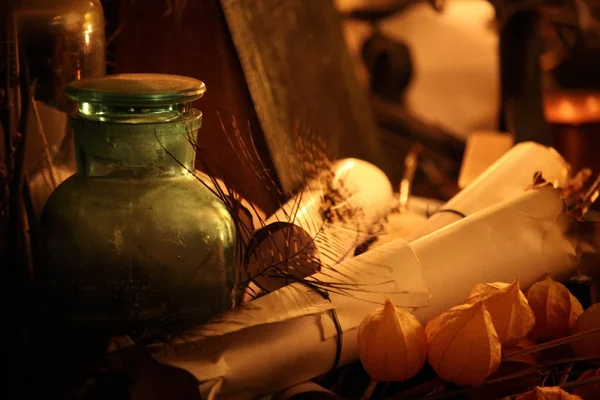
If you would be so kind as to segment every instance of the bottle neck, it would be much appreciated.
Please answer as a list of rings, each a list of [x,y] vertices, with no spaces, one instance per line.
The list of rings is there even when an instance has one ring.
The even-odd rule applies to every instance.
[[[195,153],[191,143],[195,143],[198,129],[201,125],[202,115],[200,111],[191,109],[176,120],[156,122],[132,123],[124,123],[116,121],[100,121],[87,119],[77,116],[70,119],[71,126],[74,130],[77,167],[77,173],[82,176],[91,177],[120,178],[170,177],[183,175],[194,168],[194,159]]]

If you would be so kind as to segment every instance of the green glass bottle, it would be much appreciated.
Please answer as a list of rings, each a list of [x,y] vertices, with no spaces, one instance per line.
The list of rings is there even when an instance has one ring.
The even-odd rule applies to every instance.
[[[53,320],[93,327],[114,335],[165,328],[172,324],[199,323],[231,308],[234,300],[235,272],[234,265],[235,227],[231,216],[222,202],[192,175],[195,154],[192,146],[201,125],[202,113],[189,105],[204,94],[206,86],[200,81],[186,77],[156,74],[122,74],[72,82],[67,89],[68,96],[78,103],[78,114],[69,119],[74,132],[77,167],[77,173],[59,186],[50,197],[43,211],[40,232],[39,280],[45,317]]]

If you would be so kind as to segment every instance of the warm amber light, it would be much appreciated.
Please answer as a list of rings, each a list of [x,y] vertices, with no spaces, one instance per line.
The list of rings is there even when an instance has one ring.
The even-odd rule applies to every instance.
[[[592,96],[588,96],[586,99],[586,107],[592,112],[596,113],[600,112],[600,99],[597,98]]]
[[[582,123],[600,122],[600,92],[588,92],[583,91],[579,92],[559,92],[546,94],[544,97],[544,108],[546,119],[551,123],[584,124]]]
[[[575,118],[576,118],[577,114],[574,106],[570,101],[566,100],[561,100],[559,104],[557,112],[560,117],[566,119],[571,120]]]
[[[90,46],[90,35],[92,31],[92,25],[88,23],[84,33],[84,38],[86,45]]]

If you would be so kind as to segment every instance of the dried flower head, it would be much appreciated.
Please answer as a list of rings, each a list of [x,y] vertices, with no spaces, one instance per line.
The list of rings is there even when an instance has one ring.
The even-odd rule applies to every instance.
[[[487,310],[490,314],[500,341],[502,345],[515,345],[531,331],[535,322],[535,316],[524,295],[519,288],[518,280],[511,284],[499,282],[486,284],[478,284],[473,288],[467,301],[468,305],[479,301],[483,301]]]
[[[596,378],[600,378],[600,368],[585,371],[577,380],[577,382],[583,385],[573,388],[573,394],[577,395],[584,399],[593,399],[594,396],[599,397],[600,395],[600,381],[595,381],[597,382],[587,384],[582,384],[590,379]]]
[[[510,362],[526,364],[534,366],[537,365],[537,352],[532,352],[525,354],[511,356],[511,353],[515,353],[529,348],[536,344],[528,338],[524,338],[513,346],[509,346],[503,347],[503,362]]]
[[[518,397],[517,396],[517,400],[582,400],[582,398],[576,395],[570,394],[559,387],[537,387],[531,391],[524,394]]]
[[[426,326],[427,339],[430,344],[428,354],[428,359],[430,364],[441,378],[462,385],[478,386],[482,384],[487,377],[498,369],[501,359],[501,345],[490,315],[482,301],[472,304],[467,304],[455,307],[433,319]]]
[[[597,303],[588,308],[580,315],[575,324],[572,331],[575,334],[587,332],[596,329],[600,329],[600,303]],[[599,332],[586,335],[579,339],[571,342],[571,346],[576,353],[581,356],[596,356],[600,359],[600,332]]]
[[[538,343],[558,339],[568,335],[572,329],[578,317],[583,312],[583,308],[579,302],[569,291],[563,284],[555,281],[548,275],[544,280],[537,282],[529,288],[526,294],[527,300],[535,315],[535,324],[528,337]]]
[[[427,341],[424,329],[418,320],[410,313],[396,307],[390,300],[386,299],[385,306],[376,310],[366,317],[361,324],[358,331],[358,339],[359,357],[366,371],[374,381],[403,381],[416,375],[422,368],[427,357]]]

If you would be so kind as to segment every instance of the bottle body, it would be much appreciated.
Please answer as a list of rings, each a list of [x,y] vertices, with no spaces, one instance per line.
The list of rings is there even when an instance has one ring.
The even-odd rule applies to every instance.
[[[58,187],[48,201],[42,219],[44,238],[44,262],[48,267],[46,285],[57,312],[66,313],[69,318],[86,325],[100,325],[118,334],[126,334],[133,330],[146,329],[171,318],[186,318],[191,321],[202,322],[217,313],[225,311],[232,306],[232,292],[235,282],[233,267],[234,227],[223,204],[191,175],[157,178],[92,178],[74,175]]]
[[[202,82],[163,75],[122,75],[77,82],[74,98],[79,100],[79,115],[70,118],[70,125],[74,132],[77,173],[61,184],[48,199],[41,217],[38,279],[40,283],[43,313],[50,325],[58,323],[108,337],[116,335],[138,335],[150,331],[166,331],[203,322],[233,306],[236,275],[234,261],[235,226],[225,204],[192,174],[195,155],[192,146],[201,124],[202,113],[185,105],[168,105],[159,102],[160,95],[166,101],[183,101],[205,92]],[[179,92],[171,90],[176,83],[184,86]]]

